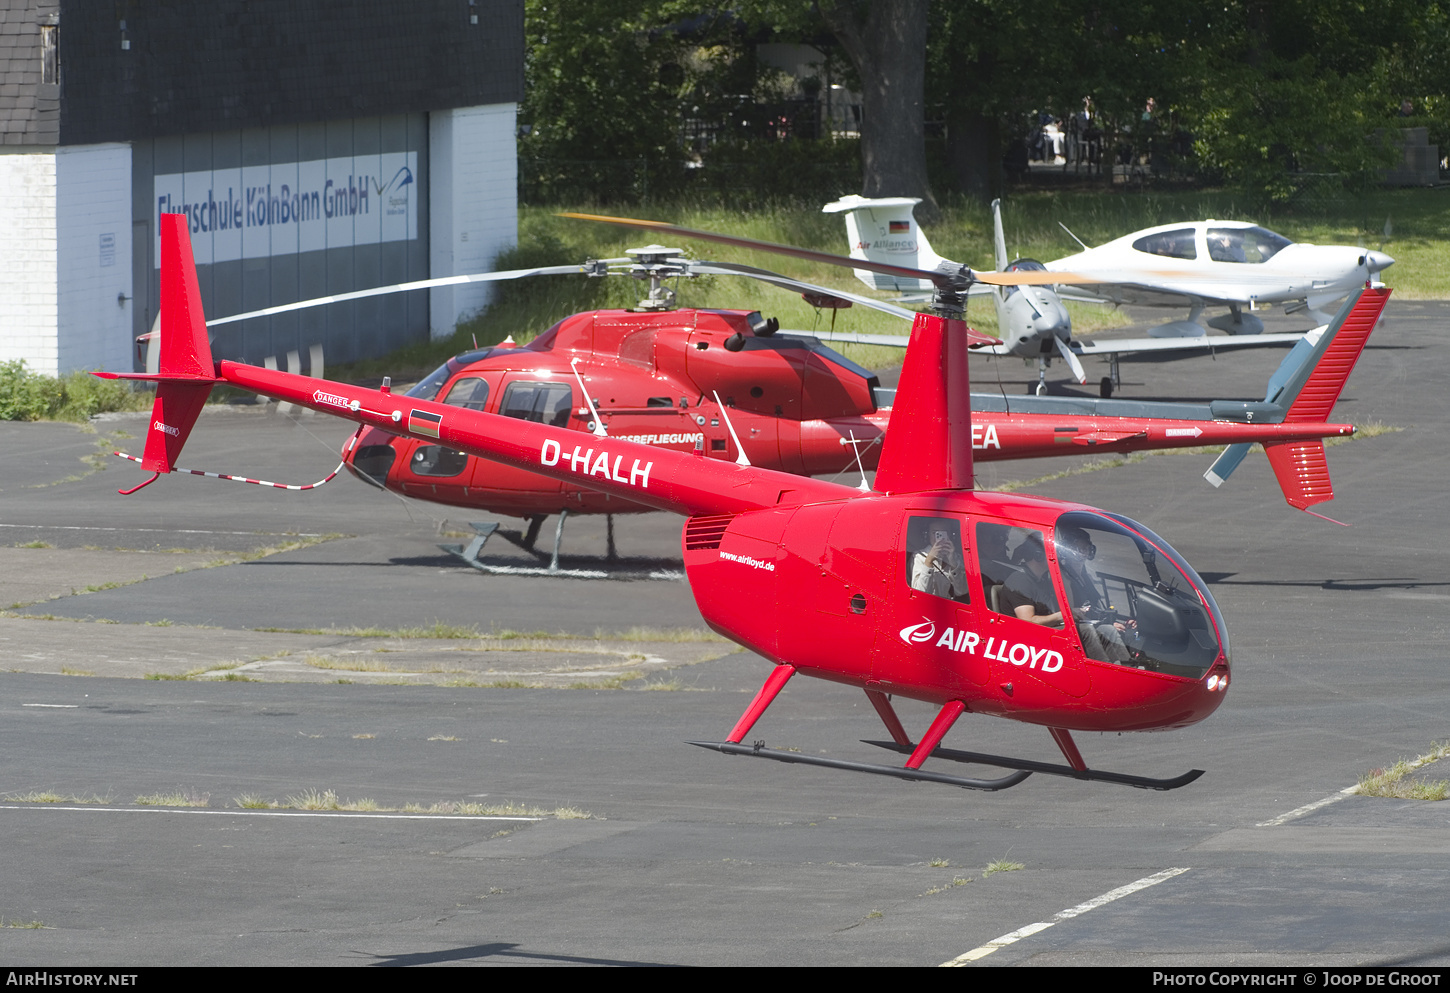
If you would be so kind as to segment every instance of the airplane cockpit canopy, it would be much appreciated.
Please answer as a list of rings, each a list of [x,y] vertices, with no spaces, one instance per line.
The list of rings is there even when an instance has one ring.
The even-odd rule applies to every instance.
[[[1207,244],[1210,257],[1213,261],[1256,264],[1265,262],[1293,242],[1283,236],[1262,227],[1255,226],[1246,228],[1232,227],[1210,227],[1207,231]]]
[[[1034,259],[1028,258],[1019,258],[1009,263],[1005,268],[1004,272],[1016,272],[1020,271],[1043,272],[1048,271],[1046,265]],[[1005,288],[1005,296],[1009,297],[1018,291],[1019,287],[1010,286]]]

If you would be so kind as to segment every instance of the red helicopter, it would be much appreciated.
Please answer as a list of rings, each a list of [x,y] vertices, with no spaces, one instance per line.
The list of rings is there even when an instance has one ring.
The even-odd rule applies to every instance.
[[[408,396],[686,452],[700,442],[709,457],[808,475],[860,473],[875,469],[895,396],[871,373],[808,335],[783,331],[757,312],[674,309],[674,295],[662,285],[670,277],[727,273],[772,281],[832,310],[862,303],[902,317],[915,315],[892,305],[804,283],[752,267],[684,259],[677,250],[656,245],[630,251],[633,258],[425,281],[296,303],[208,322],[211,326],[343,300],[458,281],[566,273],[600,275],[622,268],[651,286],[638,308],[573,314],[522,348],[508,343],[455,356],[407,392]],[[1061,397],[1008,398],[999,394],[973,394],[972,443],[977,459],[992,460],[1262,442],[1289,504],[1302,509],[1333,498],[1321,438],[1353,434],[1352,425],[1324,423],[1383,306],[1383,297],[1370,295],[1345,308],[1316,342],[1303,342],[1284,360],[1263,403],[1225,401],[1199,405]],[[429,439],[368,427],[344,446],[343,461],[358,476],[414,498],[527,518],[530,529],[518,542],[531,552],[546,515],[560,514],[551,564],[544,572],[598,575],[597,571],[560,570],[557,552],[567,515],[643,512],[651,508],[607,492],[482,460]],[[498,524],[485,523],[471,544],[440,546],[478,569],[496,570],[478,557]],[[1332,373],[1320,388],[1303,394],[1302,388],[1321,363]],[[1239,463],[1220,460],[1208,476],[1218,486]],[[879,336],[834,335],[833,339],[873,341]],[[969,331],[969,343],[996,342]]]
[[[1221,704],[1230,680],[1229,632],[1211,594],[1189,564],[1151,530],[1124,517],[1063,501],[973,491],[967,332],[960,317],[964,292],[973,281],[1004,282],[1017,276],[958,269],[916,275],[936,284],[935,314],[918,315],[872,491],[707,457],[702,442],[686,453],[608,437],[588,437],[567,428],[212,358],[184,216],[163,215],[160,372],[99,374],[158,383],[142,467],[153,473],[143,487],[171,470],[213,386],[222,383],[557,479],[580,482],[621,499],[686,516],[682,554],[699,609],[714,629],[775,663],[770,676],[725,741],[696,743],[728,753],[988,790],[1006,789],[1036,771],[1160,790],[1184,786],[1202,770],[1164,779],[1092,770],[1073,743],[1072,730],[1129,731],[1185,727],[1205,718]],[[839,760],[743,744],[756,720],[796,672],[861,687],[891,734],[884,746],[909,755],[901,766]],[[1066,766],[939,748],[949,729],[968,710],[1047,726],[1066,759]],[[914,743],[891,707],[893,694],[928,701],[941,709],[928,730]],[[968,778],[921,768],[929,757],[1012,769],[997,779]]]

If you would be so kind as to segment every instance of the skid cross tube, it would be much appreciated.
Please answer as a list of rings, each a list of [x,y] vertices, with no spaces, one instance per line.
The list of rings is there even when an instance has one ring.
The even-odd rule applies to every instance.
[[[930,756],[958,762],[982,764],[1091,781],[1100,781],[1132,786],[1136,788],[1164,791],[1180,788],[1198,779],[1205,771],[1196,769],[1176,777],[1163,779],[1108,772],[1093,769],[1075,770],[1068,766],[946,748],[935,748]],[[901,746],[893,742],[863,739],[863,743],[908,755],[914,750],[910,745]]]
[[[996,791],[1016,786],[1032,773],[1023,769],[998,779],[986,780],[953,776],[916,769],[848,761],[767,748],[759,740],[752,745],[729,742],[688,741],[690,744],[728,754],[764,758],[788,764],[802,764],[889,777],[910,781],[932,782],[966,789]]]

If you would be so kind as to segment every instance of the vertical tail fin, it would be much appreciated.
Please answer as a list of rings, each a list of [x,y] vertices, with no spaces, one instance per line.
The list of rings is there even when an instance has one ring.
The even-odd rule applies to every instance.
[[[112,378],[152,381],[158,384],[142,462],[143,468],[157,474],[170,472],[217,379],[207,334],[196,271],[185,214],[164,214],[160,215],[161,255],[160,340],[158,371],[154,374],[110,373],[97,374]]]
[[[913,492],[943,489],[970,489],[973,485],[968,337],[964,321],[920,313],[915,318],[875,480],[875,489],[880,492]]]
[[[1292,507],[1313,513],[1307,509],[1316,504],[1333,500],[1334,493],[1327,466],[1323,442],[1319,439],[1265,443],[1265,451],[1286,500]]]
[[[995,266],[998,271],[1005,271],[1009,263],[1004,231],[1001,216],[1001,199],[994,199],[991,205],[993,214],[994,228]]]
[[[844,213],[851,257],[865,260],[928,270],[934,269],[945,260],[934,252],[914,218],[913,207],[921,199],[900,197],[869,199],[853,194],[822,207],[823,212]],[[859,269],[854,271],[858,279],[872,289],[896,291],[921,291],[934,289],[929,281],[893,276]]]
[[[1270,379],[1265,400],[1284,408],[1283,423],[1323,422],[1328,418],[1382,313],[1392,291],[1384,286],[1371,286],[1350,295],[1334,320],[1325,327],[1315,343],[1308,336],[1297,344]],[[1265,449],[1287,502],[1300,509],[1334,499],[1322,442],[1316,441],[1266,443]],[[1248,444],[1229,445],[1204,475],[1214,487],[1221,485],[1240,464],[1250,448]]]

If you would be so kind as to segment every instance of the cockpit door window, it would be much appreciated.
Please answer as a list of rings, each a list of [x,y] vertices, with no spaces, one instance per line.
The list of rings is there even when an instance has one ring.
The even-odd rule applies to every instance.
[[[483,378],[471,376],[461,378],[454,383],[443,402],[447,404],[477,411],[485,411],[489,392],[489,385]]]
[[[1043,534],[1038,530],[985,522],[977,524],[977,551],[984,592],[988,605],[993,612],[1048,627],[1062,627],[1062,617],[1047,558]]]
[[[506,386],[500,410],[502,415],[558,427],[566,427],[572,405],[572,390],[567,384],[559,383],[516,380]]]

